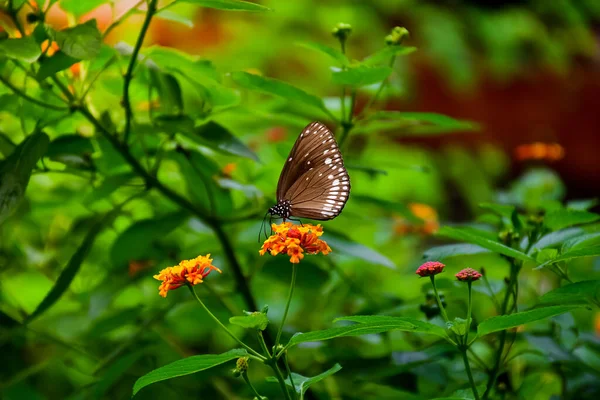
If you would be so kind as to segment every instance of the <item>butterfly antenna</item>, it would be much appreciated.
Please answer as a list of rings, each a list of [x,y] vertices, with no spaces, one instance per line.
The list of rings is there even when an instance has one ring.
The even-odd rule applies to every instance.
[[[261,233],[265,233],[265,237],[267,237],[266,233],[266,229],[263,229],[265,224],[266,219],[269,212],[267,211],[264,216],[262,221],[258,236],[258,241],[260,244],[261,238]]]

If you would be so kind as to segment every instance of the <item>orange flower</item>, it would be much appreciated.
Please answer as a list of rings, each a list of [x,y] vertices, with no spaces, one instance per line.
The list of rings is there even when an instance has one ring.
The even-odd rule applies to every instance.
[[[209,275],[211,271],[215,270],[221,273],[221,270],[213,266],[210,257],[210,253],[205,256],[199,256],[190,260],[183,260],[176,266],[164,268],[161,272],[153,277],[162,282],[159,288],[159,293],[162,297],[166,297],[169,290],[177,289],[187,283],[194,285],[202,283],[204,278]]]
[[[543,160],[551,162],[558,161],[564,157],[564,149],[559,143],[553,143],[533,142],[535,143],[523,144],[516,147],[514,153],[516,159],[520,161],[531,160]]]
[[[221,171],[222,175],[230,179],[233,173],[237,168],[237,164],[235,163],[228,163],[223,167]]]
[[[419,224],[412,223],[404,218],[397,218],[394,227],[395,233],[401,235],[409,233],[418,233],[426,235],[430,235],[436,232],[439,228],[439,224],[438,215],[435,209],[428,205],[420,203],[409,203],[408,207],[411,213],[416,217],[422,220],[423,222]]]
[[[323,233],[321,225],[316,225],[306,224],[298,226],[288,221],[278,225],[274,224],[272,226],[273,233],[264,243],[259,253],[263,255],[267,252],[274,256],[280,253],[288,254],[291,263],[299,263],[304,257],[304,253],[311,254],[321,253],[327,255],[331,250],[327,243],[319,238]]]

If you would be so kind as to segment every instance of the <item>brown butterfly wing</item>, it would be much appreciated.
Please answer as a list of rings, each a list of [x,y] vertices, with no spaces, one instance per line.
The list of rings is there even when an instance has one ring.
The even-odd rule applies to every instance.
[[[291,215],[297,217],[325,220],[334,218],[340,213],[347,202],[350,190],[350,180],[336,141],[331,131],[324,125],[318,122],[313,122],[302,131],[287,159],[278,184],[278,201],[287,200],[291,202]]]

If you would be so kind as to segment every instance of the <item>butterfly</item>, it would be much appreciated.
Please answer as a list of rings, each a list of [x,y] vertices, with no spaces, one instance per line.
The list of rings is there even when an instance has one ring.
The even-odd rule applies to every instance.
[[[266,215],[282,217],[284,222],[292,217],[319,220],[329,220],[338,216],[343,209],[348,199],[351,187],[348,173],[346,169],[337,143],[331,131],[323,124],[319,122],[312,122],[303,129],[296,141],[285,163],[278,182],[277,191],[277,204],[270,208]]]

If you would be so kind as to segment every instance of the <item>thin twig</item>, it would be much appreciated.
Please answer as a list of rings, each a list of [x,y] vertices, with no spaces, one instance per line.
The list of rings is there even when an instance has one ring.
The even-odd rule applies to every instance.
[[[20,96],[24,99],[32,103],[45,108],[60,111],[65,111],[70,109],[65,106],[60,106],[47,103],[36,99],[28,95],[22,90],[13,85],[10,81],[2,76],[0,76],[0,82],[1,82],[10,89],[16,94]]]

